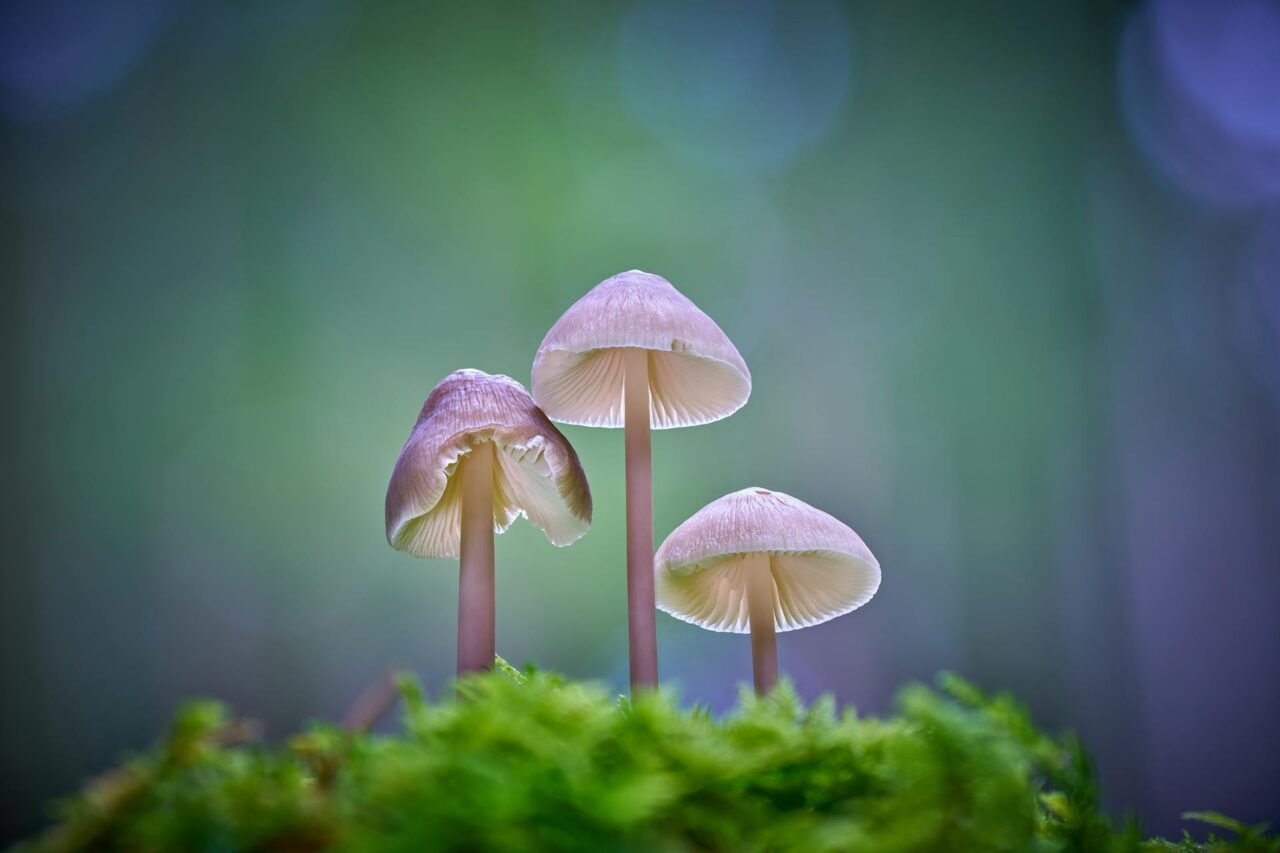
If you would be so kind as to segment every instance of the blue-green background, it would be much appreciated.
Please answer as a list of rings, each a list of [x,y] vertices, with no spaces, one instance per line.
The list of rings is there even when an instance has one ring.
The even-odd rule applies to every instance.
[[[453,668],[457,566],[394,553],[384,542],[382,498],[395,457],[429,388],[450,370],[470,366],[527,381],[534,349],[559,314],[597,281],[631,267],[663,274],[721,324],[753,370],[748,406],[721,423],[653,435],[657,539],[709,500],[751,484],[786,491],[832,513],[859,531],[884,565],[882,590],[862,611],[780,639],[781,664],[808,697],[826,691],[869,712],[886,712],[899,686],[949,668],[1024,698],[1045,725],[1076,728],[1095,751],[1113,810],[1140,812],[1153,830],[1171,831],[1184,808],[1218,808],[1251,820],[1280,817],[1280,366],[1276,196],[1217,199],[1162,165],[1124,87],[1126,37],[1152,9],[1114,3],[597,3],[113,2],[31,3],[4,9],[0,158],[4,395],[3,573],[0,582],[0,841],[41,825],[43,803],[152,740],[183,696],[219,696],[281,738],[308,717],[334,718],[392,661],[413,668],[439,696]],[[591,480],[596,522],[579,544],[558,550],[522,521],[498,540],[498,651],[510,659],[626,684],[622,432],[565,427]],[[692,700],[726,708],[751,672],[746,638],[704,632],[659,614],[661,672]]]

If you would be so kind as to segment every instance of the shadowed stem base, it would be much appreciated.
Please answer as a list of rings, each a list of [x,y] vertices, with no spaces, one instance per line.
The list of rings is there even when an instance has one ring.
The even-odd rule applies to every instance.
[[[627,577],[629,622],[630,678],[632,690],[656,686],[658,678],[656,639],[653,546],[653,525],[648,352],[642,349],[628,348],[623,350],[627,545]]]
[[[769,554],[753,553],[745,558],[744,566],[747,582],[747,598],[751,637],[754,684],[757,695],[764,696],[772,689],[778,677],[776,634],[774,612],[775,590]]]
[[[460,463],[462,494],[459,597],[457,647],[457,675],[493,668],[496,653],[495,630],[494,523],[493,505],[494,449],[493,442],[485,441],[474,446]]]

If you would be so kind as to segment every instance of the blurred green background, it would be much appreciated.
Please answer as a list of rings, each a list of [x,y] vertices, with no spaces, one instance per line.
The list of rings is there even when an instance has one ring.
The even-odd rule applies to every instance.
[[[535,347],[561,312],[601,278],[635,267],[664,275],[722,325],[754,372],[753,397],[729,420],[653,435],[657,540],[712,498],[753,484],[786,491],[836,515],[860,532],[884,566],[882,590],[862,611],[780,639],[780,663],[802,690],[883,713],[898,686],[948,668],[1021,696],[1048,727],[1075,727],[1095,751],[1114,811],[1138,810],[1153,831],[1172,832],[1181,809],[1218,808],[1250,821],[1280,816],[1280,413],[1279,117],[1265,94],[1280,36],[1267,0],[1221,4],[1250,25],[1186,28],[1187,3],[378,3],[298,1],[7,3],[0,40],[5,472],[0,600],[0,841],[40,826],[45,802],[154,738],[182,696],[219,696],[280,738],[308,717],[335,718],[392,661],[414,668],[438,696],[454,668],[456,563],[414,560],[385,545],[381,504],[393,461],[429,389],[450,370],[469,366],[527,381]],[[626,676],[622,432],[568,427],[595,493],[595,526],[578,544],[560,551],[522,521],[497,541],[499,654],[623,686]],[[751,672],[746,638],[708,633],[659,614],[661,672],[689,699],[725,708]],[[1238,42],[1178,42],[1184,32],[1234,33]]]

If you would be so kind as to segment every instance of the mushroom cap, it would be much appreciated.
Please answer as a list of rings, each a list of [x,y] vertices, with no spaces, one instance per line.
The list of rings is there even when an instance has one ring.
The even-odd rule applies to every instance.
[[[461,534],[461,480],[466,468],[458,463],[477,445],[488,440],[495,444],[494,509],[495,531],[501,533],[522,514],[557,546],[567,546],[585,533],[591,523],[592,501],[586,477],[573,447],[536,405],[522,385],[510,377],[466,369],[450,373],[431,392],[397,460],[387,492],[385,521],[389,544],[419,557],[457,558]]]
[[[745,405],[751,390],[751,375],[740,354],[717,324],[662,277],[633,269],[604,280],[571,306],[551,328],[537,351],[532,371],[531,388],[535,400],[552,419],[571,424],[606,427],[623,427],[623,366],[621,348],[637,348],[649,351],[651,427],[661,429],[704,424],[726,417]]]
[[[732,493],[710,503],[677,527],[666,539],[655,555],[655,593],[658,608],[680,619],[714,631],[749,633],[745,557],[754,554],[768,554],[775,589],[774,614],[776,631],[785,631],[819,624],[860,607],[873,597],[882,579],[879,564],[858,534],[834,517],[789,495],[754,487]]]

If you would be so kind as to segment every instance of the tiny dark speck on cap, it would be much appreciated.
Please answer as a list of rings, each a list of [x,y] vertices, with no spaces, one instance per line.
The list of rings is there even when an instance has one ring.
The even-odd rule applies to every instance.
[[[756,489],[754,494],[761,495],[768,495],[772,494],[770,491],[762,489]]]

